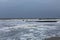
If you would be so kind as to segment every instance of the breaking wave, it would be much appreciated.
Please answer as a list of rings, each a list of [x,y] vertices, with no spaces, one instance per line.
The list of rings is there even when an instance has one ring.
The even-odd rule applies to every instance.
[[[56,37],[60,37],[60,24],[59,26],[60,22],[55,22],[57,23],[51,22],[53,23],[46,22],[48,23],[44,22],[43,23],[41,22],[27,22],[19,20],[0,20],[0,40],[44,40],[45,38]]]

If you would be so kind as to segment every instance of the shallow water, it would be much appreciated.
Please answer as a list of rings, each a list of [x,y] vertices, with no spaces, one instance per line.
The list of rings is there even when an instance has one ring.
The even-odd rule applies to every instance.
[[[44,40],[45,38],[56,37],[60,37],[60,22],[55,22],[57,23],[51,22],[53,23],[46,22],[48,23],[44,22],[43,23],[41,22],[26,22],[18,20],[0,20],[0,40]]]

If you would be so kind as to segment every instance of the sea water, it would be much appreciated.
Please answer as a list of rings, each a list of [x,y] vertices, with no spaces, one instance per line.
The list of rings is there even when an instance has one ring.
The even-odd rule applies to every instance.
[[[17,20],[0,20],[0,40],[44,40],[45,38],[56,37],[60,37],[60,22],[59,21],[57,22],[28,22]]]

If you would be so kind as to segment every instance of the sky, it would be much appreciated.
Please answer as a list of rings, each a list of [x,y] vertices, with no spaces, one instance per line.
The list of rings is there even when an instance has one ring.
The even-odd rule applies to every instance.
[[[60,0],[0,0],[0,18],[60,18]]]

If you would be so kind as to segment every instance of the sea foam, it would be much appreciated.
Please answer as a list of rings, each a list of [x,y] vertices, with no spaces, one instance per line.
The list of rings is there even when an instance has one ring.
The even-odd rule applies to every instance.
[[[55,22],[57,23],[51,22],[53,23],[47,22],[48,23],[44,22],[43,23],[41,22],[27,22],[19,20],[1,20],[0,23],[0,28],[1,26],[0,31],[0,40],[44,40],[46,38],[55,37],[59,37],[60,35],[60,27],[59,26],[60,22]]]

